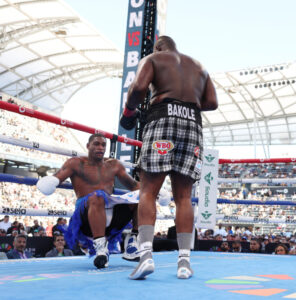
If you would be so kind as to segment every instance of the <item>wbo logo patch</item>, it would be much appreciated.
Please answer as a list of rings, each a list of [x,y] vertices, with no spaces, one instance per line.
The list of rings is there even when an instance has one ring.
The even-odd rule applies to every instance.
[[[155,150],[161,155],[165,155],[174,148],[174,144],[171,141],[167,140],[159,140],[154,142],[153,142],[152,146],[154,150]]]

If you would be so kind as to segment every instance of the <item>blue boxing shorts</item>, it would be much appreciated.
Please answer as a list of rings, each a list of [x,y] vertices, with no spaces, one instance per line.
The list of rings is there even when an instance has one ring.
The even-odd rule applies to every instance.
[[[89,248],[89,255],[95,255],[95,250],[93,246],[91,229],[88,220],[88,207],[87,202],[90,196],[96,195],[103,198],[105,202],[106,216],[106,236],[116,235],[116,233],[123,230],[133,218],[133,213],[128,204],[138,204],[139,200],[139,190],[131,192],[121,195],[110,195],[102,190],[98,190],[76,200],[75,210],[70,220],[68,228],[64,233],[65,238],[68,245],[72,250],[78,241],[83,246]]]

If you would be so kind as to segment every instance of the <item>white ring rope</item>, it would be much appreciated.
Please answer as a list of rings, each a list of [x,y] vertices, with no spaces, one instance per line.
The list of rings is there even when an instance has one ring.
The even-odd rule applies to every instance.
[[[38,142],[25,140],[17,139],[3,135],[0,134],[0,142],[17,146],[46,152],[60,155],[76,157],[79,156],[87,156],[87,153],[78,152],[75,150],[70,150],[49,145],[40,143]],[[123,165],[127,168],[134,168],[136,165],[129,162],[122,162]]]
[[[73,215],[73,211],[58,210],[46,209],[40,209],[18,208],[12,208],[4,207],[0,209],[0,215],[28,216],[53,217],[60,217],[69,218]],[[296,220],[291,220],[287,218],[264,218],[241,216],[237,216],[233,215],[229,216],[222,214],[216,214],[216,220],[221,220],[227,222],[238,222],[268,224],[296,224]],[[174,216],[169,216],[161,214],[157,214],[157,220],[167,220],[174,219]]]
[[[50,153],[55,154],[74,157],[77,156],[87,156],[87,153],[78,152],[74,150],[70,150],[57,147],[40,143],[39,142],[23,140],[5,136],[0,134],[0,142],[13,145]],[[268,184],[272,183],[276,184],[289,183],[296,183],[296,178],[263,178],[265,179],[259,178],[218,178],[218,183],[231,183],[229,184],[238,183],[242,184],[245,183],[253,183]],[[121,163],[127,168],[133,168],[137,165],[130,162],[125,161]]]
[[[218,183],[251,183],[268,184],[273,183],[277,184],[296,183],[296,178],[263,178],[265,179],[259,178],[218,178]]]

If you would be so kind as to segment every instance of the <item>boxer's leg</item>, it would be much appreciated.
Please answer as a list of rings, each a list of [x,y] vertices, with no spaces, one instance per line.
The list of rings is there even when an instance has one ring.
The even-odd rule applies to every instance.
[[[140,200],[138,208],[139,237],[138,239],[140,246],[140,261],[136,269],[132,273],[129,277],[131,279],[143,279],[154,271],[154,263],[152,257],[152,246],[154,235],[154,226],[156,219],[156,204],[155,202],[158,194],[167,174],[166,172],[160,173],[149,173],[141,170],[140,179],[141,184],[140,193]]]
[[[171,181],[173,194],[176,206],[176,220],[177,240],[179,248],[178,269],[177,274],[178,278],[182,279],[186,279],[192,276],[193,271],[190,267],[190,251],[192,235],[193,221],[194,218],[192,205],[191,202],[191,196],[192,186],[194,182],[189,176],[185,176],[179,173],[173,172],[171,174]]]
[[[95,195],[91,195],[88,200],[88,219],[94,241],[93,239],[93,244],[96,251],[96,256],[94,260],[94,265],[98,268],[103,268],[108,266],[108,255],[109,257],[107,246],[105,235],[106,222],[105,203],[103,197],[99,197]]]

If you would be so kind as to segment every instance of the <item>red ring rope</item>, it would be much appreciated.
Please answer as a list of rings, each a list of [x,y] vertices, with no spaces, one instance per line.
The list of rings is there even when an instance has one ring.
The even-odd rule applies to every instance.
[[[3,101],[0,101],[0,108],[6,110],[16,113],[20,114],[45,121],[59,125],[77,130],[90,133],[100,133],[106,137],[106,138],[111,139],[114,137],[114,134],[80,124],[51,115],[31,109],[20,106]],[[247,163],[285,163],[296,162],[296,158],[273,158],[269,159],[219,159],[219,164],[224,164]],[[120,136],[118,136],[118,141],[124,143],[131,145],[141,147],[143,142]]]
[[[112,139],[114,136],[114,134],[90,127],[77,123],[67,120],[48,114],[31,109],[6,102],[0,100],[0,108],[6,110],[16,113],[24,115],[30,117],[38,119],[52,123],[77,130],[93,134],[98,133],[103,134],[105,138]],[[117,141],[131,145],[140,147],[142,146],[142,142],[121,136],[118,136]]]

